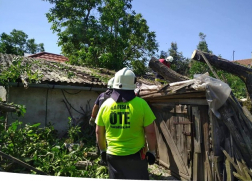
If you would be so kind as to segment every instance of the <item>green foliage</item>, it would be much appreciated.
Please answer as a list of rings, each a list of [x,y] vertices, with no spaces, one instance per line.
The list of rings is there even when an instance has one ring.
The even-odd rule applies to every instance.
[[[208,44],[207,44],[205,39],[206,35],[204,33],[200,32],[199,34],[200,40],[199,44],[197,45],[197,49],[203,51],[204,52],[211,53],[213,52],[208,49]]]
[[[77,126],[74,127],[70,126],[67,137],[63,139],[58,139],[57,131],[50,125],[41,129],[40,122],[32,125],[27,124],[23,126],[22,122],[14,121],[5,131],[3,123],[0,123],[0,145],[1,151],[7,154],[15,157],[46,173],[50,175],[59,176],[79,177],[96,178],[108,178],[108,170],[102,167],[97,164],[99,158],[93,161],[92,165],[87,166],[85,170],[78,170],[75,165],[79,161],[88,160],[84,156],[86,152],[94,150],[95,139],[91,140],[93,142],[87,142],[73,146],[71,151],[67,150],[65,146],[66,141],[70,138],[75,141],[75,137],[81,128]],[[22,166],[16,165],[9,168],[9,164],[8,160],[1,159],[0,163],[0,167],[6,171],[20,173],[27,172],[30,170],[24,170]],[[33,170],[31,173],[36,174]],[[84,138],[79,138],[79,140],[83,139]]]
[[[210,69],[207,65],[208,64],[204,63],[192,60],[190,63],[190,66],[189,75],[192,79],[193,78],[194,74],[202,74],[207,72],[211,74],[211,70]],[[211,53],[213,52],[208,49],[208,45],[205,40],[206,36],[204,33],[200,32],[199,35],[200,40],[198,46],[197,44],[197,49],[203,51],[201,52]]]
[[[23,57],[15,57],[12,62],[12,63],[8,68],[4,67],[1,67],[0,79],[0,83],[5,84],[6,84],[9,82],[15,82],[21,78],[24,80],[28,81],[30,83],[39,83],[43,75],[37,71],[35,72],[33,72],[31,68],[32,64],[27,62],[23,61]],[[34,64],[38,64],[39,66],[39,61],[35,62],[32,63]]]
[[[13,29],[10,35],[3,33],[0,36],[0,53],[12,54],[19,55],[23,56],[25,52],[26,53],[30,53],[34,54],[34,53],[46,51],[44,49],[44,43],[36,44],[34,39],[28,39],[28,35],[24,33],[25,32],[19,30]]]
[[[69,116],[68,120],[69,119],[68,125],[69,125],[68,135],[69,135],[70,140],[79,140],[79,134],[81,131],[80,127],[78,126],[72,126],[71,123],[71,119]]]
[[[245,83],[238,77],[232,74],[228,73],[224,71],[219,70],[218,69],[217,74],[219,77],[224,79],[225,80],[221,80],[227,83],[230,87],[232,90],[232,91],[236,98],[240,99],[242,98],[246,98],[247,96],[247,91]]]
[[[137,60],[132,62],[132,69],[134,73],[138,76],[140,76],[146,74],[146,73],[148,70],[148,69],[145,65],[147,61],[148,60],[144,58],[143,60]]]
[[[162,50],[159,57],[161,59],[165,59],[167,56],[168,58],[168,56],[167,52],[166,52]]]
[[[173,57],[173,61],[171,65],[171,68],[178,73],[182,75],[187,75],[189,70],[189,60],[183,56],[182,52],[178,52],[177,42],[173,42],[172,41],[171,46],[168,50],[169,55]]]
[[[189,77],[192,78],[194,78],[192,77],[196,74],[203,74],[207,72],[210,74],[211,74],[211,70],[210,69],[207,65],[208,64],[200,62],[193,60],[190,61]]]
[[[248,97],[247,101],[243,102],[242,105],[246,107],[250,112],[251,114],[252,112],[252,103],[250,98]]]
[[[172,42],[170,47],[167,52],[163,51],[161,51],[159,58],[163,58],[164,59],[168,57],[168,56],[172,56],[173,58],[173,62],[171,64],[171,69],[172,69],[178,73],[182,75],[183,75],[187,76],[189,69],[189,60],[183,56],[182,52],[178,52],[177,42]]]
[[[58,44],[62,47],[62,51],[65,56],[69,57],[71,64],[105,68],[114,70],[118,70],[126,66],[133,67],[138,71],[141,72],[145,64],[140,62],[145,61],[146,57],[152,56],[157,50],[156,33],[150,31],[146,21],[141,14],[136,14],[132,9],[131,0],[100,0],[86,1],[64,0],[45,0],[55,5],[46,15],[50,23],[52,23],[52,30],[57,33],[59,40]]]

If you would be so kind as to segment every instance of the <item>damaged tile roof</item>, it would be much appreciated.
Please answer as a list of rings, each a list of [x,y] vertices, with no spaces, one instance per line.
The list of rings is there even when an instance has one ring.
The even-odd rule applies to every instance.
[[[110,70],[102,68],[91,68],[71,65],[67,63],[63,62],[56,62],[50,61],[43,59],[36,59],[32,57],[28,57],[5,54],[0,53],[0,75],[3,70],[7,70],[12,65],[15,60],[22,60],[22,65],[30,65],[32,74],[38,73],[41,77],[38,83],[45,84],[50,83],[60,85],[68,85],[93,87],[97,87],[106,88],[107,86],[107,81],[115,75],[115,71]],[[138,78],[138,82],[141,82],[147,84],[153,84],[153,81],[140,77],[142,78]],[[24,72],[19,81],[20,82],[22,81],[23,83],[27,81],[27,76]]]
[[[95,69],[84,67],[71,65],[66,63],[58,62],[54,62],[42,59],[37,59],[30,57],[26,57],[7,54],[0,54],[0,74],[4,70],[8,69],[13,63],[16,59],[21,59],[23,65],[28,64],[26,65],[31,65],[31,69],[32,73],[37,73],[42,76],[40,82],[43,83],[69,84],[99,87],[106,87],[108,80],[113,77],[115,72],[109,71],[105,69]],[[27,75],[22,75],[25,77]]]
[[[65,62],[70,60],[66,57],[62,55],[55,54],[46,52],[42,52],[35,54],[27,56],[30,57],[35,58],[48,60],[50,61],[61,62]]]
[[[251,67],[252,65],[252,59],[243,59],[239,60],[235,60],[232,62],[236,62],[242,65]]]

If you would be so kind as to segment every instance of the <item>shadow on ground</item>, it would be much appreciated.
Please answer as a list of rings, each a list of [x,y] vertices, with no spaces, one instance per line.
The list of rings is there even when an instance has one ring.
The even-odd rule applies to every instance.
[[[154,174],[150,174],[149,178],[150,176],[150,180],[168,180],[179,181],[181,181],[172,176],[165,176]]]
[[[169,171],[164,167],[160,165],[156,164],[152,164],[154,165],[148,165],[149,174],[150,180],[169,180],[178,181],[180,180],[174,177],[175,176],[170,175]]]

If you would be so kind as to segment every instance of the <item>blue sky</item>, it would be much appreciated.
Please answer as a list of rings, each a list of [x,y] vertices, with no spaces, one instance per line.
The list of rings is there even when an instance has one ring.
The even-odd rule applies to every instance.
[[[156,38],[159,45],[159,50],[167,51],[170,47],[171,42],[176,42],[178,46],[178,51],[183,53],[184,57],[191,57],[193,51],[196,49],[199,42],[199,33],[202,32],[206,35],[206,40],[208,47],[216,55],[221,55],[223,59],[232,60],[234,51],[234,60],[252,58],[252,0],[164,0],[133,0],[132,7],[137,13],[141,13],[146,20],[150,30],[156,32]],[[49,10],[52,5],[47,2],[40,0],[0,0],[0,33],[4,32],[8,34],[14,29],[21,30],[27,34],[29,38],[34,38],[37,43],[44,43],[45,51],[52,53],[60,54],[61,50],[57,45],[57,35],[53,33],[45,15]]]

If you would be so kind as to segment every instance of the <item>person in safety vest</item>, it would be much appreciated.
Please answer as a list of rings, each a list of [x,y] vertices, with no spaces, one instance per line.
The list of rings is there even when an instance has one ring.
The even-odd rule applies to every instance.
[[[169,68],[171,67],[171,62],[173,61],[173,57],[171,56],[169,56],[165,59],[159,59],[160,62]],[[155,77],[155,81],[160,82],[162,84],[164,84],[166,82],[163,77],[164,76],[162,76],[157,73],[156,73]]]
[[[99,110],[99,109],[104,101],[108,98],[109,98],[112,92],[112,89],[114,78],[115,77],[111,78],[108,82],[107,86],[108,90],[107,91],[102,93],[98,96],[92,109],[92,112],[91,117],[89,121],[89,123],[91,126],[95,126],[95,119]],[[99,147],[97,141],[96,144],[96,154],[98,154],[99,156],[100,152]]]
[[[107,162],[109,171],[109,179],[138,179],[149,180],[148,163],[151,165],[155,163],[156,155],[156,137],[154,125],[154,121],[156,118],[154,114],[145,100],[136,96],[134,90],[136,87],[136,78],[134,73],[128,68],[123,68],[114,75],[113,91],[110,98],[105,101],[99,110],[98,114],[95,121],[96,125],[96,136],[101,152],[101,159],[103,162]]]

